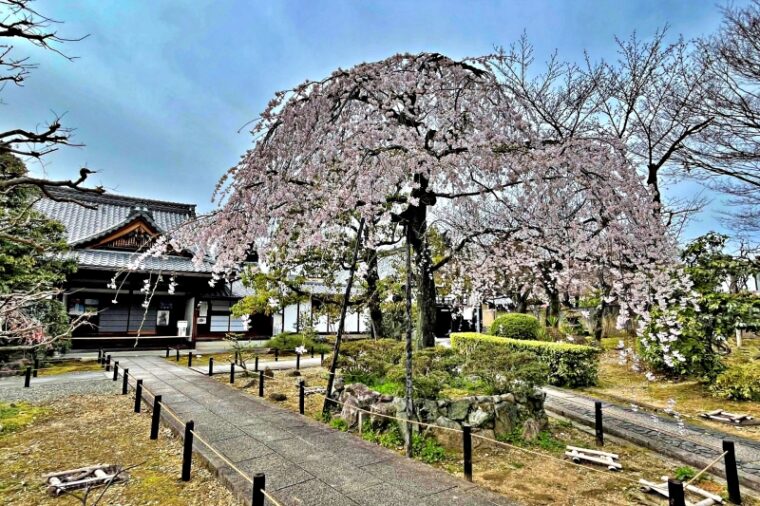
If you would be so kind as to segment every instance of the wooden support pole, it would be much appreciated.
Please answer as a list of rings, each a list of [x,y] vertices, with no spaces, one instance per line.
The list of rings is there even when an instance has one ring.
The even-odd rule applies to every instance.
[[[259,358],[260,357],[256,356],[254,362],[254,371],[258,371],[259,369]]]
[[[321,351],[320,358],[321,356],[320,366],[323,366],[324,364],[325,352],[323,351]]]
[[[279,359],[279,349],[275,348],[274,353],[275,357],[275,361],[276,363]]]
[[[668,479],[668,490],[669,506],[686,506],[685,499],[685,495],[684,490],[683,483],[677,480],[673,479]]]
[[[186,482],[190,481],[191,473],[193,439],[194,421],[190,421],[186,422],[185,427],[183,453],[182,469],[181,476],[181,480]]]
[[[135,392],[135,396],[134,413],[140,413],[141,409],[143,383],[143,379],[137,379],[136,382]]]
[[[153,408],[151,424],[150,439],[153,440],[158,440],[161,405],[162,397],[161,395],[155,395],[153,402]]]
[[[106,357],[106,364],[105,362],[106,368],[106,372],[109,372],[111,369],[111,356],[109,353]]]
[[[25,372],[24,387],[29,389],[30,385],[32,372],[32,368],[28,366]]]
[[[312,346],[310,352],[311,358],[314,358],[315,354],[314,346]]]
[[[264,371],[259,371],[259,383],[258,387],[259,392],[258,393],[259,397],[263,397],[264,395]]]
[[[230,365],[230,384],[234,384],[235,380],[235,362],[231,362]]]
[[[463,430],[462,434],[463,438],[464,470],[463,468],[465,480],[472,482],[472,450],[471,427],[469,424],[462,424]]]
[[[305,410],[305,383],[303,379],[301,379],[299,383],[299,413],[304,416]]]
[[[167,344],[166,351],[166,353],[165,358],[169,358],[170,352],[170,348]]]
[[[300,359],[301,355],[302,354],[298,353],[296,355],[296,370],[300,370]]]
[[[208,371],[208,376],[213,376],[214,360],[213,356],[209,358]]]
[[[178,362],[179,362],[180,358],[180,351],[179,347],[176,347],[176,357],[175,361]]]
[[[595,401],[595,426],[596,442],[597,446],[604,446],[603,416],[601,401]]]
[[[252,501],[252,506],[264,506],[265,502],[265,497],[263,492],[265,489],[265,475],[262,473],[256,473],[253,478]]]
[[[36,357],[34,359],[34,366],[33,373],[33,377],[38,377],[39,363],[39,359],[40,358]]]
[[[733,441],[729,440],[723,440],[722,445],[723,449],[726,454],[724,458],[725,474],[729,496],[729,500],[734,504],[741,504],[741,496],[738,473],[735,452],[735,445]]]
[[[113,372],[113,376],[112,380],[115,381],[117,381],[118,377],[119,361],[114,361]]]
[[[97,362],[98,364],[102,363],[103,351],[102,347],[101,349],[100,347],[98,350],[98,355]]]
[[[122,395],[126,395],[128,392],[128,383],[129,369],[125,368],[123,371],[122,393]]]
[[[188,367],[192,367],[193,352],[191,350],[188,355]]]

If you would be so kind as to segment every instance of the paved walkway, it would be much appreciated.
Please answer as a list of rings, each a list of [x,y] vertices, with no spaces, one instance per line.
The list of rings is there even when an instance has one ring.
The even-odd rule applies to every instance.
[[[605,432],[648,448],[681,461],[699,469],[705,467],[722,453],[722,440],[727,439],[735,442],[741,484],[760,492],[760,442],[755,441],[722,432],[716,429],[709,429],[686,423],[682,428],[674,418],[655,415],[629,407],[603,402],[603,421]],[[545,406],[548,411],[589,426],[594,426],[594,399],[561,389],[545,387],[547,394]],[[723,475],[723,460],[715,467],[719,469],[719,475]]]
[[[511,505],[515,503],[419,462],[404,458],[395,453],[292,412],[213,380],[187,368],[178,367],[159,357],[121,357],[120,366],[129,368],[131,378],[143,378],[145,387],[151,392],[162,395],[162,403],[175,412],[183,421],[194,420],[197,432],[235,465],[249,475],[260,472],[265,473],[268,491],[283,505],[379,505],[417,506],[436,505]],[[199,443],[195,447],[239,498],[249,502],[252,485]],[[164,413],[164,420],[179,429],[179,424]]]

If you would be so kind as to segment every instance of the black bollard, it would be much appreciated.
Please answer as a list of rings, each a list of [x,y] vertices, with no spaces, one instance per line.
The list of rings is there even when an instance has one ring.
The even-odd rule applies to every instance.
[[[191,350],[188,355],[188,367],[192,367],[193,352]]]
[[[117,381],[118,377],[118,367],[119,361],[114,361],[113,370],[113,381]]]
[[[141,409],[142,393],[142,389],[143,379],[136,379],[135,395],[135,399],[134,412],[136,413],[140,413]]]
[[[128,392],[128,381],[129,369],[125,368],[123,371],[122,393],[122,395],[126,395]]]
[[[321,360],[320,364],[321,366],[324,365],[324,358],[325,354],[324,351],[321,351]]]
[[[106,370],[108,373],[111,369],[111,356],[109,353],[106,357]]]
[[[235,380],[235,364],[236,363],[232,362],[230,364],[230,384],[234,384]]]
[[[279,358],[279,349],[276,348],[275,351],[274,356],[275,354],[275,362],[277,362]]]
[[[264,371],[259,371],[259,397],[263,397],[264,395]]]
[[[252,498],[252,506],[264,506],[265,502],[265,497],[263,492],[265,489],[265,476],[262,472],[254,475],[253,479]]]
[[[311,358],[314,358],[315,354],[315,351],[313,346],[312,345],[310,352]]]
[[[463,430],[463,442],[464,464],[464,475],[466,480],[472,482],[472,450],[471,427],[469,424],[462,424]]]
[[[32,372],[32,368],[28,366],[25,372],[24,387],[29,389],[30,385]]]
[[[259,358],[257,355],[255,358],[254,369],[254,371],[258,371],[259,369]]]
[[[725,474],[729,497],[729,501],[735,504],[741,504],[741,496],[735,452],[735,446],[733,441],[729,440],[723,440],[723,449],[726,454],[724,458]]]
[[[208,374],[210,377],[213,376],[213,372],[214,358],[212,357],[209,358],[209,363]]]
[[[597,446],[603,446],[604,444],[603,422],[602,405],[601,401],[595,401],[595,426],[596,442]]]
[[[192,458],[193,437],[194,421],[190,421],[186,422],[185,427],[182,469],[181,477],[182,481],[190,481]]]
[[[34,359],[34,366],[33,373],[33,377],[38,377],[39,363],[39,359],[40,358],[36,357]]]
[[[296,370],[300,370],[300,360],[301,354],[299,353],[297,353],[296,358]]]
[[[99,348],[98,351],[98,355],[97,362],[99,365],[102,361],[103,352],[102,348]]]
[[[305,410],[305,384],[303,380],[303,378],[299,383],[299,413],[304,416]]]
[[[684,487],[682,482],[672,479],[668,479],[668,488],[669,506],[685,506],[685,500]]]
[[[170,352],[170,348],[168,345],[166,348],[166,353],[165,358],[169,358]]]
[[[155,395],[153,402],[153,411],[152,415],[151,426],[150,439],[154,440],[158,439],[160,416],[162,395]]]
[[[178,346],[176,349],[176,357],[175,361],[178,362],[180,359],[180,350]]]

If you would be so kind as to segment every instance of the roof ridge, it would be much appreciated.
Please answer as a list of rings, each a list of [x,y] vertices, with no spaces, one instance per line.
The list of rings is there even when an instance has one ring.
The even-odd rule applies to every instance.
[[[145,204],[155,208],[163,207],[175,210],[181,209],[194,215],[197,204],[193,204],[151,199],[111,193],[95,194],[97,193],[82,192],[74,189],[54,187],[50,187],[45,190],[53,196],[59,195],[68,199],[89,202],[118,205],[124,205]]]

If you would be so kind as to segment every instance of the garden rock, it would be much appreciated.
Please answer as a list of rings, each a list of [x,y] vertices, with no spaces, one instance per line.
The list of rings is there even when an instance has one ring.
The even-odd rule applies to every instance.
[[[274,401],[281,402],[287,400],[287,396],[284,394],[275,392],[268,395],[269,399]]]
[[[462,421],[466,419],[471,406],[472,400],[467,398],[451,402],[448,409],[448,417],[454,420],[458,421]]]

